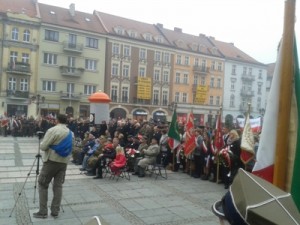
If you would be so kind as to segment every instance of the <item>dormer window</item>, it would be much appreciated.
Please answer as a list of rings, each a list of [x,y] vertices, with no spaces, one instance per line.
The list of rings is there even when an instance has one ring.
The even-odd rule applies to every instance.
[[[127,32],[129,37],[134,38],[138,37],[137,36],[137,32],[132,30],[128,30]]]
[[[152,35],[148,33],[143,35],[144,39],[148,41],[152,41]]]
[[[115,33],[119,35],[123,35],[124,33],[124,29],[121,27],[115,27],[114,29]]]
[[[164,40],[162,36],[156,36],[155,38],[156,42],[161,43],[163,43]]]

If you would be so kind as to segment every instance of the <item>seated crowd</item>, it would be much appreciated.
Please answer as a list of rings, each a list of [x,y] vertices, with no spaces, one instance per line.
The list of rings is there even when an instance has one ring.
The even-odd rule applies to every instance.
[[[230,185],[239,168],[244,168],[250,172],[254,162],[252,161],[245,165],[240,159],[241,150],[240,147],[241,143],[240,132],[238,129],[233,129],[223,128],[223,144],[222,151],[216,152],[213,144],[214,134],[214,130],[204,127],[194,129],[195,143],[195,147],[190,155],[185,155],[184,149],[185,145],[186,134],[184,126],[180,123],[179,130],[181,137],[181,144],[174,149],[170,148],[168,142],[168,125],[164,124],[155,124],[147,121],[141,122],[134,120],[123,120],[115,121],[111,120],[109,124],[104,124],[99,128],[94,127],[90,131],[86,131],[82,137],[81,132],[77,132],[77,138],[79,138],[77,145],[73,151],[73,162],[81,166],[80,170],[84,172],[87,176],[94,176],[94,180],[103,178],[103,172],[109,167],[113,174],[120,175],[120,170],[126,166],[127,171],[132,172],[132,174],[141,177],[145,177],[145,171],[149,165],[154,164],[158,155],[162,156],[162,163],[168,169],[175,171],[181,170],[193,177],[216,182],[223,182],[226,189]],[[256,149],[259,140],[256,135]]]

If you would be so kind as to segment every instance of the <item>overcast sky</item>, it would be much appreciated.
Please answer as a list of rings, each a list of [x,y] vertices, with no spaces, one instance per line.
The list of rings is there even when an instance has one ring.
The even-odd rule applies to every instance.
[[[165,28],[170,29],[177,27],[182,28],[183,32],[189,34],[198,35],[202,33],[208,36],[212,36],[219,40],[233,43],[240,49],[257,60],[263,63],[270,63],[275,62],[277,46],[281,37],[283,28],[284,0],[153,0],[149,1],[143,0],[38,0],[38,2],[68,8],[71,3],[75,3],[75,10],[91,13],[95,10],[102,12],[152,24],[161,23]],[[300,29],[300,22],[296,22],[295,27],[297,38],[299,41]],[[296,12],[296,18],[300,8],[298,0]]]

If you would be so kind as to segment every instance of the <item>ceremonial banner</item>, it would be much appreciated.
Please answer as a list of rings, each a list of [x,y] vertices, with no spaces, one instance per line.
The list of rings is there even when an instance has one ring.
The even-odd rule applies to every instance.
[[[188,120],[186,126],[186,132],[185,143],[184,152],[185,156],[187,156],[193,152],[196,146],[195,140],[194,129],[194,116],[192,112],[189,115]]]
[[[252,130],[250,126],[250,120],[249,115],[248,113],[243,131],[241,143],[241,153],[240,157],[243,163],[246,164],[255,157],[254,146],[254,138]]]
[[[175,108],[173,113],[172,118],[171,124],[168,133],[168,143],[171,149],[175,149],[180,143],[180,137],[178,125],[177,121],[177,117],[176,108]]]

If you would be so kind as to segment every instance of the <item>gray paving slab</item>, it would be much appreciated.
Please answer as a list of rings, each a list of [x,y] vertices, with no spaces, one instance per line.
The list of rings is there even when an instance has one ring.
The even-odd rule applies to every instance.
[[[46,219],[37,219],[32,217],[32,213],[38,211],[38,191],[35,183],[36,179],[36,167],[34,163],[38,138],[24,138],[0,137],[0,225],[23,225],[27,224],[34,225],[68,224],[73,225],[83,225],[94,216],[98,216],[103,224],[120,225],[132,224],[137,225],[175,225],[179,224],[192,225],[198,224],[205,225],[220,225],[218,218],[211,211],[211,205],[225,194],[224,186],[191,177],[181,172],[176,173],[168,171],[168,180],[147,176],[143,179],[132,175],[130,181],[122,178],[118,181],[107,178],[100,180],[95,180],[80,173],[79,166],[69,163],[63,191],[62,207],[59,218],[55,219],[50,216]],[[48,199],[50,204],[53,194],[50,185]]]

